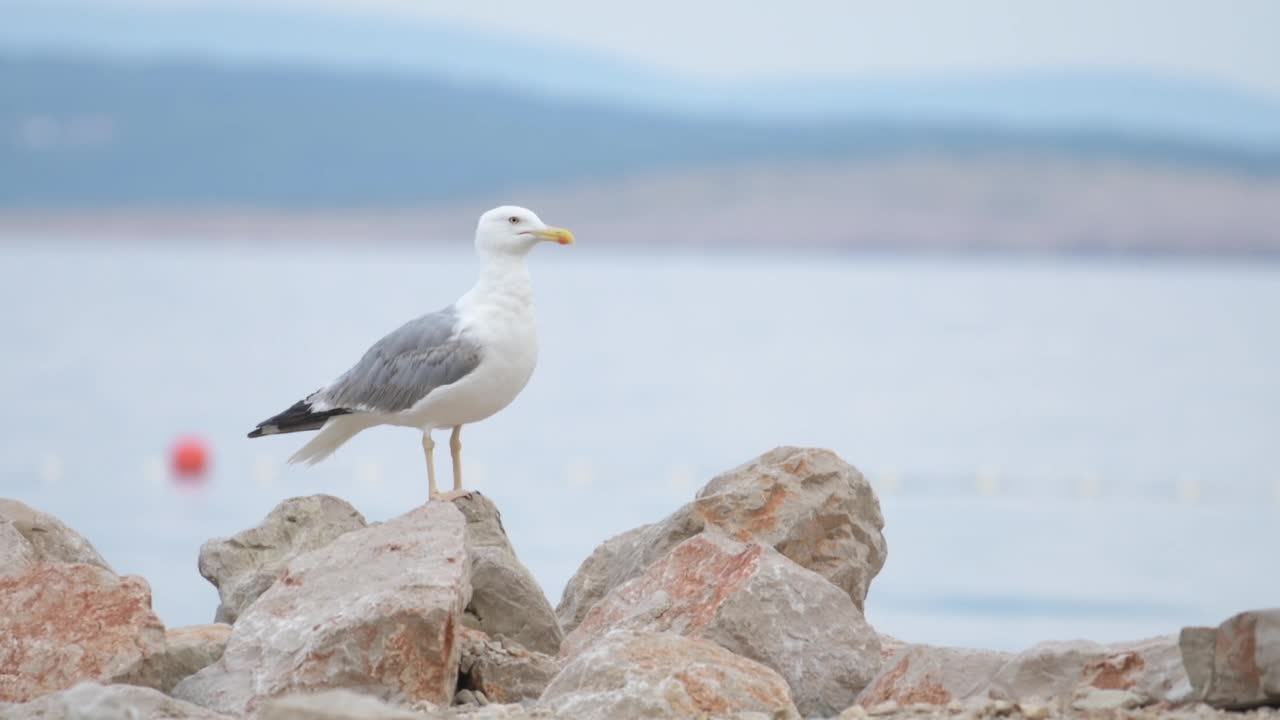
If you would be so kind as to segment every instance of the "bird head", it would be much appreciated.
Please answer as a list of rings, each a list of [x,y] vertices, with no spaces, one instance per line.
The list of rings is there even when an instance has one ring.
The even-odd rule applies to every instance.
[[[563,245],[571,244],[574,240],[572,233],[566,229],[548,226],[531,210],[515,206],[501,206],[488,211],[480,217],[476,232],[476,247],[480,253],[490,255],[524,255],[540,242],[553,242]]]

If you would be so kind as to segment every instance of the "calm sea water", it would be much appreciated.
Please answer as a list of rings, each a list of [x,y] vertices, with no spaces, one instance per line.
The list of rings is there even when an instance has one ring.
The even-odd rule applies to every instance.
[[[888,565],[872,587],[867,615],[880,630],[916,641],[1014,648],[1047,638],[1128,639],[1219,620],[1240,608],[1280,604],[1280,575],[1273,568],[1280,529],[1280,267],[1223,264],[870,258],[623,256],[582,245],[539,249],[533,261],[542,335],[540,365],[525,393],[507,411],[463,431],[468,484],[497,500],[517,548],[554,602],[579,562],[608,536],[666,515],[713,475],[780,444],[829,447],[864,471],[881,493],[889,545]],[[0,492],[55,514],[87,535],[118,571],[141,574],[153,584],[155,608],[170,626],[211,620],[217,593],[195,571],[200,543],[253,525],[282,498],[325,491],[348,499],[371,519],[387,519],[424,501],[426,484],[418,436],[403,428],[368,431],[315,469],[284,466],[301,437],[246,440],[245,431],[345,369],[370,343],[414,314],[438,308],[468,288],[476,269],[471,255],[410,248],[160,248],[140,246],[41,246],[0,245],[0,370],[5,380],[0,456]],[[198,491],[175,488],[163,469],[168,445],[182,433],[200,433],[213,447],[214,469]]]

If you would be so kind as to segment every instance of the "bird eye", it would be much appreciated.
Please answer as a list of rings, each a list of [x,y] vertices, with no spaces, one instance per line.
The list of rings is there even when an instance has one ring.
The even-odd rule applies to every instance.
[[[513,224],[518,224],[521,220],[516,216],[512,216],[508,218],[509,223],[515,225]]]

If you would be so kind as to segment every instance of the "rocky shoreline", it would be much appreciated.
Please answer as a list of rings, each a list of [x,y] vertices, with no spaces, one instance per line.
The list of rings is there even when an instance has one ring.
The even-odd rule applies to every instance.
[[[1280,608],[1245,611],[1214,628],[1187,628],[1166,636],[1108,645],[1080,640],[1045,642],[1019,653],[905,643],[875,631],[863,616],[864,598],[888,557],[879,502],[868,481],[853,467],[828,451],[783,446],[711,479],[691,502],[661,520],[603,542],[582,564],[554,609],[509,542],[497,507],[479,492],[437,500],[387,521],[373,524],[342,499],[321,495],[286,499],[253,528],[205,543],[199,552],[198,570],[220,593],[214,624],[166,629],[151,609],[149,587],[141,577],[117,575],[88,541],[56,519],[13,500],[0,500],[0,719],[399,720],[522,718],[714,718],[1013,717],[1280,717]]]

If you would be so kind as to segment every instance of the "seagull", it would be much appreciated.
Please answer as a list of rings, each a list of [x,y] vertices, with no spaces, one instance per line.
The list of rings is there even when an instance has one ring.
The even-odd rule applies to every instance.
[[[454,495],[462,494],[461,426],[484,420],[508,406],[525,387],[535,368],[538,349],[530,274],[525,261],[527,254],[542,241],[568,245],[575,240],[570,230],[546,225],[535,213],[523,207],[501,206],[480,215],[475,234],[475,247],[482,264],[475,285],[452,305],[409,321],[372,345],[355,365],[327,385],[259,424],[248,434],[249,438],[305,431],[320,430],[288,460],[292,463],[319,463],[362,430],[381,425],[420,428],[428,475],[429,499],[439,498],[433,461],[433,430],[451,428],[450,445]]]

